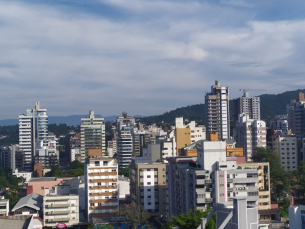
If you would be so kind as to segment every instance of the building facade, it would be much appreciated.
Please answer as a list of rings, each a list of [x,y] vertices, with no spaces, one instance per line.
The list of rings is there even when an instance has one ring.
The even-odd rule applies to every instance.
[[[266,139],[266,124],[264,121],[258,120],[250,119],[248,115],[243,114],[239,116],[239,119],[234,129],[234,138],[236,141],[236,146],[239,147],[243,148],[244,152],[244,156],[246,156],[247,161],[251,161],[254,148],[257,147],[266,147],[267,144]]]
[[[25,114],[19,114],[19,142],[20,150],[22,150],[24,154],[24,169],[28,171],[33,171],[33,158],[35,154],[35,145],[36,141],[42,141],[44,142],[48,134],[48,120],[47,109],[40,109],[40,104],[38,101],[33,109],[28,109]]]
[[[284,166],[286,171],[290,171],[297,170],[298,166],[298,144],[297,137],[294,135],[288,135],[284,136],[277,136],[275,140],[273,142],[272,148],[279,156],[280,157],[282,166]]]
[[[147,210],[151,216],[166,216],[166,176],[165,172],[166,168],[166,164],[160,163],[147,163],[142,161],[136,157],[133,157],[130,166],[130,194],[132,202],[142,207],[142,209]]]
[[[239,118],[239,115],[244,114],[249,115],[249,118],[252,119],[256,120],[260,120],[260,97],[249,97],[249,91],[244,91],[243,97],[237,98],[238,99],[233,99],[233,116],[234,122],[237,122]]]
[[[115,216],[116,212],[118,212],[119,204],[118,181],[118,166],[114,159],[109,158],[105,157],[93,157],[91,158],[87,158],[85,166],[85,174],[86,206],[87,218],[88,222],[92,222],[92,217],[110,217]]]
[[[224,140],[230,138],[230,126],[229,103],[229,91],[228,87],[221,87],[219,81],[215,81],[215,85],[211,85],[211,92],[206,94],[205,99],[205,116],[206,134],[214,133],[217,132],[218,134],[219,140]]]
[[[89,118],[82,118],[81,120],[82,122],[80,127],[81,131],[81,162],[84,163],[88,155],[88,149],[99,149],[101,148],[103,152],[104,155],[106,151],[105,132],[104,118],[95,118],[94,113],[95,112],[91,109],[89,113]]]
[[[70,186],[60,185],[62,186],[56,186],[51,190],[45,188],[45,195],[43,198],[43,215],[44,225],[50,227],[56,227],[58,223],[65,223],[68,227],[79,224],[79,195],[70,194]]]

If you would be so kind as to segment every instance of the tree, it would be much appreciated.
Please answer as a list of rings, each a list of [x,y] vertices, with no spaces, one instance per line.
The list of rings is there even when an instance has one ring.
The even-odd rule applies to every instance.
[[[9,184],[6,178],[4,177],[0,177],[0,188],[5,188],[9,187]]]
[[[294,170],[294,174],[298,182],[299,186],[299,191],[304,197],[305,195],[305,161],[301,161],[299,166],[298,167],[298,168],[295,172]]]
[[[72,177],[83,176],[84,174],[84,169],[70,169],[66,172],[65,176],[68,177]]]
[[[47,172],[45,175],[45,177],[63,177],[63,172],[61,171],[59,166],[52,165],[51,167],[51,171]]]
[[[276,196],[277,198],[283,196],[284,192],[288,192],[290,188],[289,173],[285,172],[284,168],[281,164],[279,155],[273,151],[269,148],[260,147],[256,147],[252,159],[255,162],[269,162],[270,170],[270,179],[271,189]],[[266,175],[266,171],[264,171],[265,173]]]
[[[114,229],[114,227],[113,226],[108,224],[107,225],[103,225],[101,224],[97,226],[94,228],[99,229]],[[93,229],[93,226],[95,225],[92,224],[88,226],[87,229]]]
[[[145,228],[150,225],[149,224],[148,219],[150,218],[150,214],[146,211],[141,208],[142,207],[133,203],[131,204],[126,204],[121,207],[118,213],[118,215],[125,217],[126,222],[130,227],[139,228]]]
[[[70,165],[70,169],[84,169],[84,163],[79,162],[81,161],[75,160],[71,162]]]
[[[172,227],[178,227],[181,229],[197,229],[197,228],[201,223],[201,218],[206,218],[210,212],[212,210],[210,209],[209,209],[205,211],[198,210],[198,209],[193,212],[190,208],[189,213],[185,214],[181,214],[177,216],[173,216],[173,217],[167,220],[165,224],[163,224],[162,229],[172,229]],[[216,229],[216,214],[214,214],[209,220],[206,225],[205,229]]]
[[[129,177],[129,167],[126,167],[124,168],[119,171],[119,175],[124,175],[125,177]]]
[[[6,199],[9,199],[10,210],[12,209],[19,200],[18,193],[16,190],[9,190],[8,192],[7,190]]]

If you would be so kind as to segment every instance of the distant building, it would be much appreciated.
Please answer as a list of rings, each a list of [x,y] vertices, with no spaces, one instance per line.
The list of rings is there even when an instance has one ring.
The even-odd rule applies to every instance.
[[[288,121],[288,129],[292,129],[292,133],[296,135],[296,137],[300,139],[305,137],[305,100],[304,93],[299,93],[298,98],[294,100],[292,100],[290,104],[287,105]]]
[[[294,135],[287,135],[283,136],[277,136],[275,140],[273,142],[272,148],[279,156],[281,160],[281,163],[284,167],[286,171],[290,171],[297,170],[298,166],[298,144],[297,137]]]
[[[48,227],[56,227],[58,223],[64,222],[68,227],[79,224],[79,196],[74,194],[70,194],[70,186],[62,185],[60,186],[56,186],[51,190],[45,188],[45,194],[43,198],[43,215],[44,225]]]
[[[233,117],[235,124],[239,119],[239,115],[243,114],[248,115],[250,119],[259,120],[260,120],[260,97],[249,97],[249,91],[244,91],[243,97],[237,98],[238,99],[233,99]]]
[[[39,163],[41,163],[43,164],[43,168],[51,168],[52,165],[56,165],[55,166],[59,165],[59,151],[56,150],[56,141],[47,140],[45,144],[44,145],[43,141],[36,142],[36,150],[34,158],[34,161],[35,165]]]
[[[214,133],[217,132],[219,140],[224,140],[230,138],[230,126],[229,103],[229,91],[228,87],[221,87],[219,81],[215,81],[215,85],[211,85],[211,93],[206,93],[205,100],[205,116],[206,134]]]
[[[95,156],[91,157],[88,157],[85,164],[85,178],[86,202],[86,206],[87,218],[88,222],[92,222],[92,217],[101,217],[105,218],[114,216],[118,211],[119,206],[118,189],[118,166],[114,159],[106,157],[100,157]]]
[[[288,129],[288,116],[286,115],[276,115],[275,118],[275,120],[271,120],[270,123],[270,127],[272,127],[273,126],[275,131],[281,130],[279,131],[286,132]]]
[[[24,153],[24,169],[28,171],[33,171],[34,164],[33,159],[35,152],[35,141],[45,141],[48,134],[48,120],[47,109],[40,109],[40,104],[38,101],[33,109],[28,109],[25,114],[19,114],[19,142],[20,148]]]
[[[106,150],[105,129],[104,118],[95,118],[93,109],[92,111],[91,109],[89,113],[89,118],[83,118],[81,119],[82,123],[80,127],[81,129],[81,162],[84,163],[85,159],[88,155],[88,149],[98,149],[102,148],[103,154],[105,154]]]
[[[32,172],[24,171],[18,171],[18,169],[17,169],[13,172],[13,176],[14,175],[17,177],[22,177],[24,178],[26,183],[32,178]]]
[[[234,138],[236,142],[237,147],[239,147],[243,148],[244,152],[244,156],[246,156],[247,161],[251,161],[254,148],[257,147],[266,147],[267,142],[266,141],[266,125],[264,121],[258,120],[250,119],[248,115],[243,114],[239,116],[239,119],[236,124],[234,131]]]
[[[77,160],[81,162],[81,153],[80,148],[72,148],[71,151],[71,156],[70,154],[71,162]]]

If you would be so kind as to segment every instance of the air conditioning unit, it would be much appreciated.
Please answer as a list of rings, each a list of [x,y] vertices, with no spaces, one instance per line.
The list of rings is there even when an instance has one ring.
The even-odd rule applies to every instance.
[[[111,180],[115,181],[117,179],[114,178]]]

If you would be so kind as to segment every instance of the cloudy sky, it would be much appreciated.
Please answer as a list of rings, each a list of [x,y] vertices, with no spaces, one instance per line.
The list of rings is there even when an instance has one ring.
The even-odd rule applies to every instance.
[[[66,116],[76,114],[87,114],[91,108],[103,116],[118,115],[123,111],[127,111],[129,115],[150,115],[159,114],[180,107],[204,102],[204,96],[216,79],[221,81],[221,86],[230,86],[230,98],[238,97],[242,93],[238,89],[247,88],[268,90],[251,92],[252,96],[264,93],[274,94],[305,87],[305,42],[305,0],[200,0],[167,0],[61,0],[43,1],[39,0],[11,1],[0,0],[0,119],[17,118],[19,114],[34,106],[39,99],[42,107],[47,108],[50,116]]]

